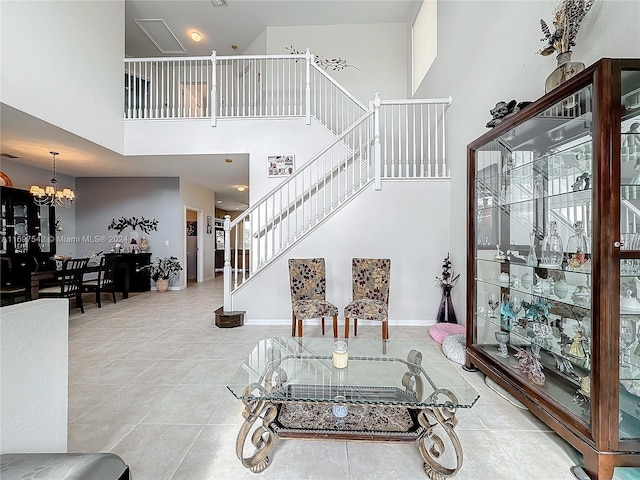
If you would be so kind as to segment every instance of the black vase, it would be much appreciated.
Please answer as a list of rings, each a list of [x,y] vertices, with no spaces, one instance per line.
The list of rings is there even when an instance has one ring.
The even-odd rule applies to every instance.
[[[457,321],[451,297],[451,291],[453,287],[452,285],[443,285],[442,288],[443,292],[441,301],[438,312],[437,319],[437,323],[457,323]]]

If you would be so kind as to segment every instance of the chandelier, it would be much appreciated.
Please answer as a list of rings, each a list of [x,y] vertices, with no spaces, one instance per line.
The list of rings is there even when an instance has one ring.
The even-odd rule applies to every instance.
[[[45,206],[50,205],[55,207],[57,206],[65,208],[71,207],[75,198],[74,190],[67,188],[60,190],[56,189],[57,180],[56,177],[56,156],[60,154],[57,152],[51,151],[52,157],[52,169],[53,175],[51,180],[51,184],[43,188],[37,185],[32,185],[29,191],[33,198],[35,204],[39,206]]]

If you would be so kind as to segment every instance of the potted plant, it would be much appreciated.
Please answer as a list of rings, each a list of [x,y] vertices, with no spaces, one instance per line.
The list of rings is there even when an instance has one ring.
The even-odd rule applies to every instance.
[[[168,290],[169,280],[183,270],[177,257],[173,256],[168,257],[156,258],[154,262],[141,268],[142,271],[147,271],[156,284],[156,288],[158,292],[164,292]]]

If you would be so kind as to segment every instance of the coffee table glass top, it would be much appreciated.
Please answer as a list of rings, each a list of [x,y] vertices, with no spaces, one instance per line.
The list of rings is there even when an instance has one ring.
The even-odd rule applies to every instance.
[[[348,362],[346,368],[335,368],[333,360],[334,340],[330,338],[292,337],[265,338],[258,342],[229,383],[228,388],[238,399],[250,400],[256,398],[276,402],[312,402],[420,406],[451,406],[459,408],[472,407],[480,396],[444,356],[437,346],[423,342],[390,340],[386,342],[368,340],[350,339],[348,343]]]

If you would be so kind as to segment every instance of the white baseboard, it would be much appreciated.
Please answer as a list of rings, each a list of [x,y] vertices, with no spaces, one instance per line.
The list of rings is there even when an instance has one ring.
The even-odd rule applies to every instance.
[[[291,325],[291,319],[249,319],[245,318],[244,325],[254,326],[285,325]],[[436,320],[412,319],[407,319],[403,320],[390,320],[388,325],[395,326],[431,326],[436,324]],[[380,322],[371,320],[358,320],[359,326],[368,325],[380,325]],[[305,324],[314,325],[321,325],[321,320],[319,319],[304,320]],[[332,325],[332,319],[330,318],[325,318],[325,325]],[[344,325],[344,321],[339,319],[338,324],[340,325]]]

